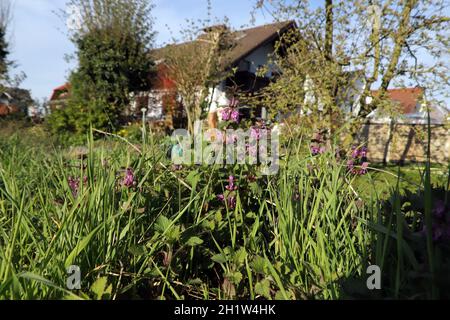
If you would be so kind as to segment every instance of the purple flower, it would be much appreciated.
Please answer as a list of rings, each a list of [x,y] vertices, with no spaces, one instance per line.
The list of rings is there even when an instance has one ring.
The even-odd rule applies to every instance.
[[[363,159],[367,158],[367,155],[368,151],[367,147],[360,147],[353,146],[352,149],[352,158],[355,159]]]
[[[129,168],[127,170],[126,168],[126,173],[124,178],[122,182],[122,185],[128,188],[130,188],[136,186],[136,183],[134,174],[133,169]]]
[[[68,180],[68,184],[74,197],[77,197],[79,189],[80,179],[71,177],[69,177]]]
[[[227,108],[221,111],[221,116],[223,121],[229,121],[231,116],[231,109],[229,108]]]
[[[347,163],[347,167],[349,171],[352,171],[354,168],[354,161],[352,160],[348,160]]]
[[[311,146],[311,152],[313,156],[318,155],[319,153],[319,147],[315,146]]]
[[[442,240],[446,241],[450,240],[450,225],[446,225],[445,223],[437,222],[433,222],[432,227],[432,237],[433,241],[437,242]],[[426,230],[426,226],[424,224],[421,234],[425,236],[427,232]]]
[[[352,158],[355,159],[359,158],[360,156],[360,149],[356,147],[352,147]]]
[[[240,114],[238,110],[235,110],[231,108],[226,108],[221,111],[221,116],[223,121],[232,121],[236,123],[239,123],[240,119]]]
[[[444,230],[442,225],[438,224],[433,224],[432,229],[432,233],[433,241],[439,241],[442,237],[443,236],[445,231]]]
[[[224,203],[228,206],[229,209],[235,209],[236,205],[236,197],[232,196],[230,196],[227,198],[222,194],[217,196],[218,200]]]
[[[322,146],[322,147],[314,145],[312,145],[311,148],[311,152],[313,156],[314,156],[325,153],[326,150],[325,147]]]
[[[439,199],[436,203],[436,205],[433,210],[435,217],[439,218],[443,218],[445,211],[446,207],[444,201],[440,200]]]
[[[230,196],[227,200],[227,202],[228,208],[232,210],[236,208],[236,198],[234,196]]]
[[[367,174],[368,170],[369,163],[368,162],[364,162],[361,166],[361,170],[360,168],[359,173],[361,175],[363,175]]]
[[[367,151],[368,151],[366,147],[360,147],[353,146],[352,149],[351,158],[347,163],[347,167],[349,171],[353,174],[364,175],[368,173],[369,162],[367,162]],[[356,167],[361,166],[358,168]]]
[[[363,158],[367,158],[367,154],[368,150],[367,147],[362,147],[360,150],[360,157]]]
[[[239,188],[235,185],[234,181],[235,183],[235,178],[234,176],[230,176],[228,180],[229,183],[227,187],[226,185],[226,189],[229,191],[234,191],[238,189]]]
[[[231,120],[235,122],[235,123],[239,123],[240,119],[240,116],[239,111],[235,110],[234,109],[231,113]]]

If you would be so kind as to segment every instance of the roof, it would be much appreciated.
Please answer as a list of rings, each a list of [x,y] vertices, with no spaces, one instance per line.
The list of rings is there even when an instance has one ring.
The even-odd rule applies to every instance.
[[[226,65],[223,67],[233,67],[242,59],[249,55],[259,48],[278,39],[280,35],[293,28],[296,28],[296,23],[293,21],[284,21],[241,30],[236,31],[231,33],[231,36],[234,40],[234,45],[224,60]],[[168,46],[152,50],[150,54],[156,60],[164,59],[165,54],[168,52],[167,48],[175,47],[186,48],[193,45],[197,46],[201,45],[201,41],[197,41],[201,36],[196,40]]]
[[[397,103],[401,106],[401,110],[404,115],[412,114],[417,112],[417,107],[419,103],[420,103],[424,93],[424,89],[419,87],[413,88],[404,88],[390,89],[386,91],[391,101]],[[372,91],[372,95],[376,97],[379,93],[379,89],[375,91]]]
[[[52,94],[50,98],[50,102],[51,101],[59,99],[61,94],[64,93],[68,92],[70,89],[70,84],[68,83],[65,84],[60,86],[54,89],[53,90]]]
[[[428,114],[426,110],[419,107],[422,101],[424,93],[424,89],[419,87],[414,88],[403,88],[389,89],[387,92],[389,97],[392,101],[397,102],[401,107],[402,115],[403,116],[396,120],[401,123],[418,124],[426,124],[428,121]],[[446,108],[439,105],[434,105],[430,107],[430,119],[432,124],[441,124],[446,122],[449,116],[449,110]],[[368,117],[379,123],[388,123],[391,119],[388,115],[384,115],[377,109],[368,115]],[[379,90],[371,92],[374,97],[379,94]]]

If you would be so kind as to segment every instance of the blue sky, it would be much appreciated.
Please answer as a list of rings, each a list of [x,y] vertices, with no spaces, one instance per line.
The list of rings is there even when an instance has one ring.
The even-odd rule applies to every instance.
[[[74,67],[74,63],[68,63],[65,59],[65,55],[74,53],[74,47],[67,37],[65,22],[55,13],[65,8],[65,0],[14,0],[14,18],[12,27],[10,31],[11,57],[18,65],[16,72],[21,71],[26,72],[27,78],[21,86],[32,91],[32,97],[41,99],[50,96],[52,89],[64,83],[67,78],[70,69]],[[171,39],[171,34],[166,26],[167,24],[175,34],[187,18],[206,17],[207,12],[206,5],[206,0],[155,0],[156,7],[153,13],[156,20],[155,28],[158,32],[157,43],[161,44]],[[234,28],[249,23],[251,17],[250,12],[255,0],[212,0],[213,16],[222,17],[226,14]],[[269,17],[264,17],[260,15],[257,20],[256,24],[262,24],[269,21]]]

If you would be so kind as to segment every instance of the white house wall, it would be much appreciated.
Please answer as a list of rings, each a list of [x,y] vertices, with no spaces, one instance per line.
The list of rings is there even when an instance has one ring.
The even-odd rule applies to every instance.
[[[238,67],[238,71],[247,71],[256,74],[259,68],[268,65],[270,56],[274,53],[274,47],[271,43],[263,46],[259,48],[241,60]],[[273,67],[271,66],[265,76],[269,78],[273,76]]]
[[[253,52],[249,55],[242,59],[238,65],[238,71],[246,71],[251,73],[256,74],[259,68],[268,65],[270,57],[274,51],[274,46],[270,43],[259,48]],[[231,102],[229,98],[226,94],[225,81],[221,81],[214,89],[210,89],[210,94],[207,101],[211,101],[210,112],[214,112],[218,109],[222,107],[228,106]],[[265,76],[268,77],[272,77],[274,69],[270,67]],[[221,120],[220,117],[220,112],[219,115],[219,120]]]

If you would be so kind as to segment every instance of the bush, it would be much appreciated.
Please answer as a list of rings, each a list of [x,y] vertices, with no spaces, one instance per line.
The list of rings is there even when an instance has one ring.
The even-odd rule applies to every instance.
[[[118,108],[103,101],[99,100],[93,100],[84,105],[71,100],[66,108],[54,111],[47,119],[47,123],[52,134],[58,135],[61,141],[66,141],[79,142],[83,141],[91,126],[94,128],[109,131],[115,131],[117,127],[118,121],[117,110]]]

